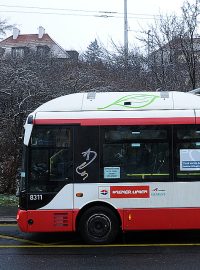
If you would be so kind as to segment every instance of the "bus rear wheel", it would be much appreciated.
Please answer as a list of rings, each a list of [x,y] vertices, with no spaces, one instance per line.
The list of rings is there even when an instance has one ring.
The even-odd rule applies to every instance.
[[[80,233],[82,237],[87,243],[94,244],[105,244],[113,242],[117,235],[119,231],[119,221],[117,217],[114,212],[110,209],[106,207],[100,206],[95,206],[85,211],[82,216],[81,216],[79,225]]]

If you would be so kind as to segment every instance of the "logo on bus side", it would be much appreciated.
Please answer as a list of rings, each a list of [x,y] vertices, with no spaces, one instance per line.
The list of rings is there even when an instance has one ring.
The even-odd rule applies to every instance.
[[[76,173],[80,175],[81,175],[83,181],[89,176],[87,171],[84,169],[88,166],[96,159],[97,155],[97,154],[94,150],[93,152],[90,148],[84,152],[82,152],[82,154],[86,161],[85,161],[76,168]]]
[[[109,198],[150,198],[150,190],[149,186],[113,186],[109,187],[99,187],[99,197],[100,199]]]
[[[122,97],[109,104],[106,105],[106,106],[98,108],[99,110],[103,110],[114,106],[126,108],[131,109],[135,109],[142,108],[146,107],[155,101],[160,96],[149,94],[131,94]]]
[[[107,195],[108,194],[108,190],[104,190],[106,189],[100,191],[101,195]]]
[[[99,187],[98,189],[99,199],[103,199],[110,198],[110,187]]]
[[[110,192],[111,198],[150,198],[150,191],[149,186],[116,186],[112,186]]]
[[[151,191],[151,196],[166,196],[166,190],[163,189],[159,189],[157,186],[155,189],[154,187]]]

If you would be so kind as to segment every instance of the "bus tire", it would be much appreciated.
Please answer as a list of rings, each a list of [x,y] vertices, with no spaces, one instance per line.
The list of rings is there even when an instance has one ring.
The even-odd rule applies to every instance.
[[[114,212],[110,209],[108,207],[100,206],[94,206],[83,213],[80,219],[79,227],[81,236],[84,241],[90,244],[107,244],[113,242],[119,232],[119,222],[118,218]]]

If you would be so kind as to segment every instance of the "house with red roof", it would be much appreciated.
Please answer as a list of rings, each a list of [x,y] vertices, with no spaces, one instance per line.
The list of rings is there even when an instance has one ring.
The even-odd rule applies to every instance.
[[[46,33],[44,28],[41,25],[38,30],[38,34],[20,34],[20,31],[17,27],[13,28],[13,35],[7,38],[0,42],[0,57],[5,57],[10,54],[13,58],[24,57],[31,53],[35,56],[44,58],[47,57],[51,57],[63,59],[69,59],[78,60],[78,51],[66,51]]]

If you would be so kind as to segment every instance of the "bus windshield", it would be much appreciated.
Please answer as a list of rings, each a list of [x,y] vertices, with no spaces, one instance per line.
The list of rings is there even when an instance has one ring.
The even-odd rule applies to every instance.
[[[57,191],[68,181],[72,178],[72,173],[73,159],[72,148],[71,129],[64,127],[35,127],[32,134],[31,138],[30,147],[30,166],[29,191],[45,192],[46,191],[50,192]]]

